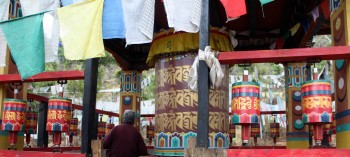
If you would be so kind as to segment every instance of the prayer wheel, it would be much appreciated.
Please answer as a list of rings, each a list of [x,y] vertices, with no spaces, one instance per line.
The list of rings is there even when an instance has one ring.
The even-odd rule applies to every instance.
[[[199,37],[199,33],[192,33],[178,32],[174,33],[174,29],[170,29],[157,34],[152,42],[150,51],[147,60],[148,65],[155,67],[156,90],[155,107],[155,122],[154,129],[155,133],[154,142],[154,156],[184,156],[184,149],[188,147],[188,139],[197,137],[198,101],[198,92],[188,89],[188,81],[190,69],[197,55],[199,47],[198,43]],[[229,80],[228,71],[229,69],[227,65],[222,65],[223,71],[225,76],[220,86],[214,90],[210,88],[209,95],[209,115],[208,148],[229,148],[229,137],[228,133],[229,129],[228,96],[228,88]],[[228,33],[217,29],[211,29],[210,34],[211,48],[220,52],[233,50]]]
[[[12,148],[17,142],[17,133],[25,130],[26,118],[26,102],[22,100],[16,99],[4,99],[4,105],[2,119],[2,129],[5,131],[9,131],[10,133],[9,138],[9,142]]]
[[[59,97],[52,97],[49,99],[48,106],[48,110],[47,119],[46,130],[53,133],[53,142],[55,147],[59,147],[61,143],[61,133],[64,132],[68,132],[71,121],[71,104],[72,104],[70,99]]]
[[[36,134],[37,130],[37,122],[38,116],[37,112],[33,111],[32,112],[30,106],[28,110],[26,113],[26,125],[25,129],[26,139],[27,146],[29,146],[30,140],[30,134]]]
[[[184,148],[188,147],[188,138],[195,138],[197,135],[198,97],[197,92],[188,89],[188,80],[190,68],[196,56],[194,53],[184,53],[186,54],[168,55],[161,56],[156,65],[156,79],[157,85],[155,125],[155,155],[162,156],[183,156]],[[229,126],[228,99],[227,85],[229,79],[225,77],[221,87],[218,89],[209,91],[209,136],[209,148],[229,148],[229,134],[228,136]],[[222,66],[226,76],[228,73],[228,67]]]
[[[237,137],[236,136],[236,134],[235,125],[231,123],[229,125],[229,132],[230,144],[231,146],[233,142],[233,138]]]
[[[73,146],[73,137],[78,135],[78,118],[71,118],[70,123],[68,135],[69,135],[69,140],[70,146]]]
[[[154,138],[155,131],[154,133],[154,127],[151,122],[150,125],[147,126],[146,131],[146,138],[150,139],[149,140],[149,145],[153,144],[152,143],[152,139]]]
[[[274,144],[276,144],[277,140],[277,137],[279,137],[280,125],[279,123],[273,122],[275,123],[270,123],[270,131],[269,129],[270,135],[273,139]]]
[[[98,123],[98,135],[99,139],[101,139],[105,136],[106,130],[106,122],[101,121],[99,122]]]
[[[257,138],[260,137],[260,124],[252,124],[251,127],[251,137],[255,138],[254,139],[254,144],[257,145]]]
[[[260,90],[260,86],[258,83],[254,82],[247,82],[248,78],[248,71],[244,70],[243,82],[239,82],[235,83],[232,84],[232,114],[233,112],[232,119],[232,123],[238,125],[242,125],[242,141],[243,145],[247,145],[249,138],[250,140],[250,133],[249,129],[250,125],[257,124],[259,123],[260,109],[260,100],[259,96]]]
[[[108,125],[107,123],[105,135],[108,135],[114,127],[115,125],[111,123],[109,123]]]
[[[317,146],[321,145],[321,141],[323,138],[323,132],[322,125],[324,124],[331,123],[333,118],[332,111],[331,85],[329,81],[323,80],[312,80],[306,82],[302,84],[301,90],[302,98],[302,109],[303,113],[302,118],[304,123],[311,125],[313,125],[314,133],[314,138]],[[317,72],[316,68],[314,72],[318,73]]]

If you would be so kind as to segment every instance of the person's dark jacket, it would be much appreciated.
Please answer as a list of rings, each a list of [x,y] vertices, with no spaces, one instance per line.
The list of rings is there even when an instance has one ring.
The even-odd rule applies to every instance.
[[[148,155],[147,150],[147,148],[142,137],[140,133],[136,128],[131,125],[127,124],[124,124],[114,127],[111,131],[104,139],[103,145],[105,149],[109,149],[107,151],[107,157],[135,157]]]

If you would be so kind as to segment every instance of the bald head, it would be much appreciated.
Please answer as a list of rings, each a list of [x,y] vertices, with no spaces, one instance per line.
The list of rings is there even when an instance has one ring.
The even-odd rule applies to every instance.
[[[123,116],[123,123],[128,124],[133,124],[134,122],[135,116],[135,112],[131,110],[125,110]]]

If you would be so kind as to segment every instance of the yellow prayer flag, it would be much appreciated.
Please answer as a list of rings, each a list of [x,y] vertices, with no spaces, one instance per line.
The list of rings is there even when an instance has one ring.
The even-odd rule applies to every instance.
[[[57,9],[58,16],[60,25],[60,36],[63,43],[64,49],[64,54],[66,59],[71,60],[83,60],[91,58],[104,57],[105,55],[102,34],[102,18],[103,4],[104,0],[87,0],[83,2],[71,5]]]
[[[300,23],[297,23],[297,24],[293,26],[290,30],[291,32],[291,36],[294,36],[298,30],[300,26]]]

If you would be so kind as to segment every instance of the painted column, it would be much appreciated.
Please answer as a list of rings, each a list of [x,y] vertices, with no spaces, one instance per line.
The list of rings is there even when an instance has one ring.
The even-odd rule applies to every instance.
[[[122,117],[125,110],[131,110],[135,111],[136,115],[134,126],[138,129],[140,128],[140,112],[141,92],[141,73],[137,71],[121,71],[120,76],[120,105],[119,114],[119,124],[123,124],[123,119]]]
[[[347,82],[350,77],[349,69],[350,70],[349,60],[336,60],[335,63],[334,74],[335,72],[334,85],[335,92],[336,114],[335,118],[336,120],[336,148],[350,148],[350,141],[349,143],[350,135],[350,110],[349,97],[348,93],[350,92],[350,88],[348,87]],[[341,46],[350,45],[350,40],[349,32],[350,32],[348,28],[350,23],[350,1],[343,1],[337,10],[332,14],[330,22],[331,26],[333,46]]]
[[[286,87],[286,91],[287,113],[287,119],[288,123],[287,128],[287,149],[305,149],[309,148],[309,134],[308,127],[303,122],[302,117],[301,92],[301,84],[306,81],[307,73],[306,63],[290,63],[285,67]]]
[[[0,117],[2,117],[3,103],[4,99],[7,98],[13,98],[13,90],[10,89],[6,84],[2,84],[1,86],[0,84]],[[18,74],[18,72],[15,64],[12,63],[9,57],[10,51],[9,53],[9,49],[6,56],[7,57],[6,62],[6,67],[0,67],[0,74]],[[20,17],[22,16],[21,9],[19,2],[20,1],[11,0],[10,3],[10,9],[9,11],[10,15],[8,15],[12,18]],[[6,149],[9,147],[8,138],[8,133],[0,129],[0,141],[4,141],[5,142],[0,142],[0,149]],[[19,132],[18,134],[16,146],[17,150],[22,150],[24,145],[24,134],[23,132]],[[22,85],[22,89],[18,94],[18,99],[25,100],[26,100],[27,87],[26,83]],[[0,124],[2,122],[1,118],[0,120]]]

